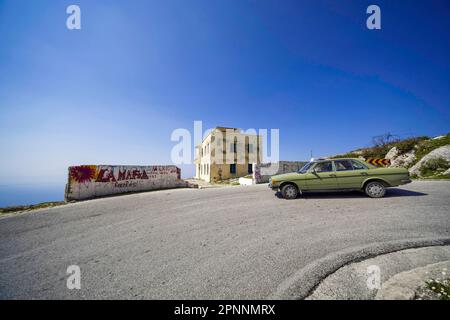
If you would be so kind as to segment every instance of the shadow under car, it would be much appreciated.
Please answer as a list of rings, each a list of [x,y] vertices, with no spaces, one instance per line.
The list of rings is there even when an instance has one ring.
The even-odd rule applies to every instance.
[[[325,199],[344,198],[342,199],[349,198],[369,198],[364,192],[360,191],[323,191],[317,192],[310,191],[312,192],[306,191],[308,192],[304,192],[297,197],[297,199],[301,198],[310,199]],[[397,197],[423,196],[428,195],[425,193],[419,192],[397,188],[387,188],[384,198]],[[279,198],[283,199],[281,192],[277,192],[276,195]]]

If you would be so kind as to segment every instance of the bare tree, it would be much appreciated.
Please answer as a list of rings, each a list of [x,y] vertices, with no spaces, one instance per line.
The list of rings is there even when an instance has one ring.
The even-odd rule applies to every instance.
[[[375,135],[372,139],[372,142],[375,147],[379,147],[388,145],[389,144],[400,140],[399,136],[393,134],[389,132],[384,134],[376,136]]]

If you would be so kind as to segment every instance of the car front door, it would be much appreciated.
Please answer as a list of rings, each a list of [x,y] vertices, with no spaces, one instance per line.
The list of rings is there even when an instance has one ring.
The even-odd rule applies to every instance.
[[[324,162],[319,162],[314,165],[309,171],[306,175],[305,183],[306,181],[307,190],[325,190],[338,189],[338,185],[332,161],[322,161]]]

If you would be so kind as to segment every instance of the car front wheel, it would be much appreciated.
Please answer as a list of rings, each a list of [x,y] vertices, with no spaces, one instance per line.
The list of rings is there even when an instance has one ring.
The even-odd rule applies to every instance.
[[[384,196],[386,192],[386,188],[385,187],[381,182],[375,181],[373,182],[369,182],[365,187],[365,192],[369,197],[374,198],[380,198]]]
[[[297,198],[299,192],[296,186],[295,186],[291,184],[286,184],[288,185],[283,186],[281,190],[281,191],[283,198],[288,199],[293,199]]]

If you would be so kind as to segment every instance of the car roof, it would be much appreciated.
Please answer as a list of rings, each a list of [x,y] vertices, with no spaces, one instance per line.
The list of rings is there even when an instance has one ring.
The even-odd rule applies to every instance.
[[[366,167],[370,169],[374,168],[378,168],[377,167],[371,164],[366,162],[364,159],[358,158],[334,158],[324,159],[321,158],[308,162],[312,164],[317,163],[319,163],[327,161],[347,160],[354,160],[359,162],[366,166]]]
[[[364,161],[363,159],[355,158],[328,158],[324,159],[320,158],[322,159],[317,159],[313,161],[310,162],[321,162],[328,161],[345,160],[354,160],[361,161],[365,162]]]

